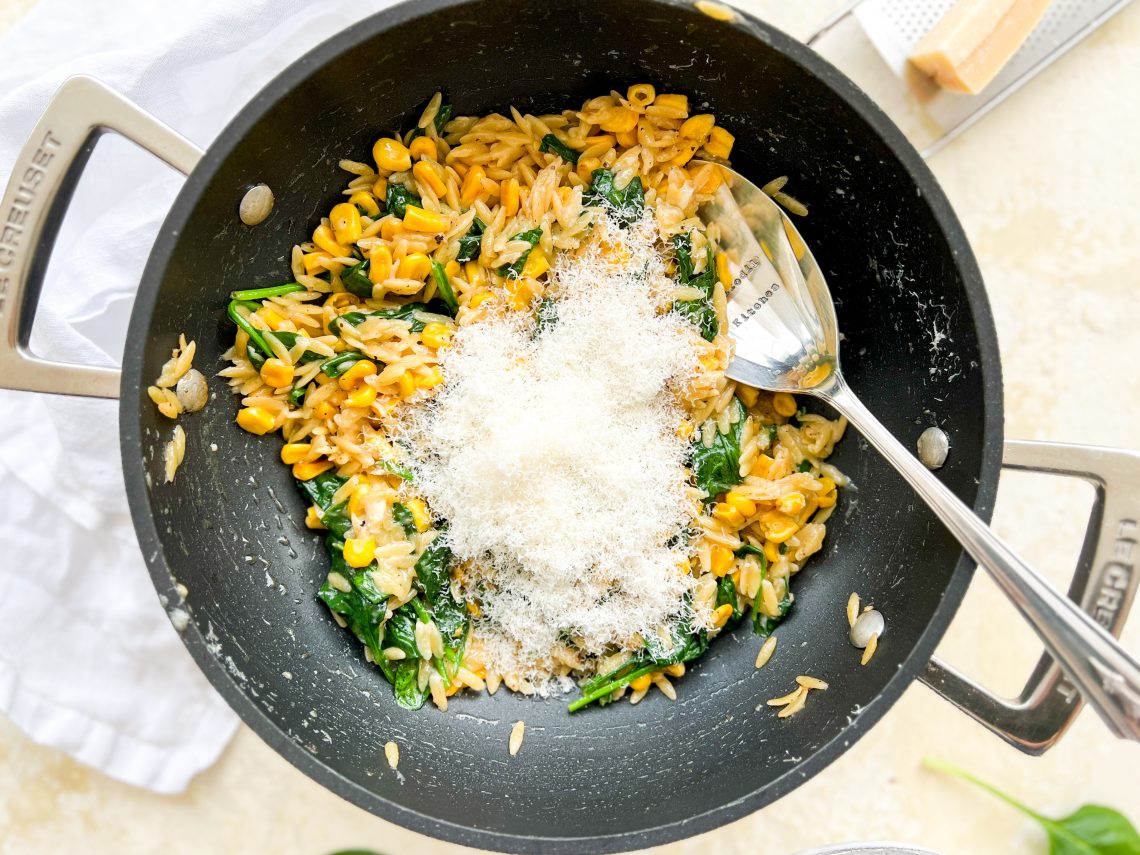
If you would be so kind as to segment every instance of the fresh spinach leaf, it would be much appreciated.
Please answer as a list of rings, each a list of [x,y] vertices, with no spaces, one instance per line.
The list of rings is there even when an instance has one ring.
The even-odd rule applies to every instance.
[[[386,211],[400,218],[405,216],[407,206],[420,207],[423,201],[403,185],[392,182],[388,182],[385,199]]]
[[[477,217],[473,219],[469,232],[459,239],[459,250],[456,261],[463,263],[476,259],[480,255],[482,236],[486,227],[482,220]]]
[[[414,517],[410,509],[405,504],[398,502],[394,502],[392,508],[393,519],[401,526],[408,537],[414,536],[416,532],[416,527]]]
[[[555,154],[570,163],[576,165],[581,154],[559,140],[554,134],[547,134],[542,139],[539,149],[540,151]]]
[[[714,429],[714,436],[710,445],[706,446],[702,440],[703,430],[696,432],[692,448],[690,464],[696,484],[707,496],[712,497],[726,491],[742,481],[739,471],[741,448],[741,436],[746,414],[739,400],[735,398],[729,405],[737,409],[737,419],[725,435]]]
[[[542,236],[542,230],[540,226],[517,234],[511,238],[512,241],[519,240],[528,242],[531,248],[524,251],[514,263],[507,265],[502,265],[497,271],[500,275],[515,279],[519,277],[534,246],[538,244]]]
[[[590,184],[583,195],[583,204],[587,206],[606,206],[610,208],[612,215],[619,224],[625,227],[640,219],[645,207],[645,198],[644,189],[640,177],[634,177],[622,190],[615,187],[615,176],[612,170],[601,168],[593,171]]]
[[[1127,818],[1117,810],[1103,805],[1085,804],[1067,816],[1057,819],[1046,817],[976,776],[943,761],[927,757],[923,762],[926,767],[961,778],[987,791],[1040,824],[1048,836],[1051,855],[1140,855],[1140,834]]]

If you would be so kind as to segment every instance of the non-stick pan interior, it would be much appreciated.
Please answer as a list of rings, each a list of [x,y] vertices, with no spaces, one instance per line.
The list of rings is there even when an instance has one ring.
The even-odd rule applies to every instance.
[[[556,111],[641,80],[688,96],[695,111],[711,111],[737,137],[733,163],[758,182],[789,174],[788,190],[812,209],[800,226],[826,273],[839,308],[845,374],[869,407],[908,444],[934,422],[948,429],[953,450],[940,475],[962,498],[988,511],[1000,452],[1000,381],[993,332],[973,259],[946,203],[919,160],[868,101],[805,48],[754,22],[720,23],[686,5],[640,0],[546,4],[522,0],[488,0],[451,6],[440,2],[403,6],[360,24],[291,68],[246,109],[213,146],[180,197],[152,256],[132,321],[122,408],[125,465],[139,536],[161,593],[178,605],[175,581],[188,588],[186,642],[220,690],[260,734],[311,775],[379,815],[439,836],[492,848],[552,852],[634,848],[695,833],[761,806],[822,768],[886,709],[926,660],[960,598],[967,574],[958,549],[889,467],[850,432],[833,461],[854,480],[833,517],[826,548],[796,580],[796,605],[779,631],[779,652],[762,672],[752,667],[759,642],[744,625],[718,643],[678,684],[675,704],[654,693],[638,706],[624,704],[567,715],[564,699],[527,699],[509,694],[453,697],[449,712],[400,710],[384,680],[314,596],[327,570],[320,540],[303,526],[304,506],[271,438],[255,438],[234,426],[235,402],[219,377],[207,410],[183,419],[189,450],[173,486],[162,482],[161,444],[171,431],[144,393],[181,331],[198,342],[197,366],[212,376],[234,334],[222,311],[230,289],[287,282],[289,248],[310,233],[346,181],[339,159],[367,160],[375,137],[407,126],[435,90],[444,89],[459,115],[495,110]],[[884,611],[888,628],[873,663],[863,669],[847,639],[844,605],[852,590]],[[779,721],[763,701],[789,691],[798,674],[813,674],[832,684],[793,719]],[[236,208],[245,188],[268,183],[278,200],[271,218],[253,230],[239,223]],[[512,723],[527,722],[526,742],[517,758],[506,751]],[[382,759],[388,739],[402,747],[398,775]]]

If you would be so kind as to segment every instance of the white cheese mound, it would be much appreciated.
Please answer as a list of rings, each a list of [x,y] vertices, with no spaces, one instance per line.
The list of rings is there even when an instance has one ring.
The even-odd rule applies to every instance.
[[[470,561],[484,608],[476,629],[494,670],[530,680],[541,691],[550,691],[550,651],[569,636],[587,653],[638,646],[637,637],[655,639],[684,613],[694,578],[677,567],[683,552],[665,545],[693,518],[692,500],[685,495],[687,441],[676,434],[683,415],[675,392],[693,373],[696,362],[693,326],[674,314],[660,311],[668,281],[650,217],[626,231],[603,219],[587,247],[573,255],[565,252],[553,270],[556,321],[536,336],[533,320],[516,311],[460,328],[442,361],[446,384],[433,403],[412,415],[404,437],[413,451],[416,488],[451,525],[447,537],[458,559]]]

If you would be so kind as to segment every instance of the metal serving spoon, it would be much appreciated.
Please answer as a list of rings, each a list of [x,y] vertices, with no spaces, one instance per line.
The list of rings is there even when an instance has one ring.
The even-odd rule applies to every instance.
[[[757,388],[816,396],[832,405],[900,472],[980,566],[985,568],[1032,626],[1062,669],[1118,737],[1140,740],[1140,665],[1101,626],[1031,569],[878,421],[844,382],[839,365],[839,340],[834,306],[820,267],[787,216],[760,188],[731,169],[721,166],[724,182],[702,212],[702,219],[718,228],[720,246],[738,267],[728,305],[730,332],[736,343],[736,353],[726,372],[729,377]]]

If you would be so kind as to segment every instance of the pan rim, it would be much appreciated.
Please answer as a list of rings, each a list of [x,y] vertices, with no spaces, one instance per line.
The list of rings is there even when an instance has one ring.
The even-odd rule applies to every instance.
[[[287,736],[246,693],[209,648],[193,620],[180,634],[182,641],[213,687],[263,741],[312,780],[372,814],[412,830],[458,844],[506,852],[543,853],[617,852],[663,844],[706,832],[754,812],[780,798],[827,767],[877,723],[925,667],[959,607],[972,576],[974,561],[962,554],[930,622],[887,686],[851,726],[784,774],[759,789],[696,816],[614,834],[567,837],[545,837],[479,829],[421,813],[369,791],[330,768]],[[735,27],[783,54],[830,89],[869,125],[890,149],[923,196],[948,245],[953,249],[977,335],[984,407],[983,445],[974,510],[988,522],[992,512],[1000,469],[1003,432],[1002,378],[996,330],[979,268],[960,223],[927,164],[884,112],[844,74],[807,46],[777,28],[738,10],[735,20],[722,25]],[[143,341],[148,334],[160,283],[189,215],[229,153],[259,119],[311,73],[357,45],[414,18],[466,4],[470,0],[407,0],[355,23],[290,63],[239,111],[213,141],[175,199],[150,252],[132,312],[127,341]],[[120,447],[130,508],[139,544],[158,594],[172,595],[173,584],[150,507],[141,452],[142,438],[131,391],[144,387],[142,347],[124,352],[120,401]],[[685,0],[642,0],[678,13],[701,15]]]

